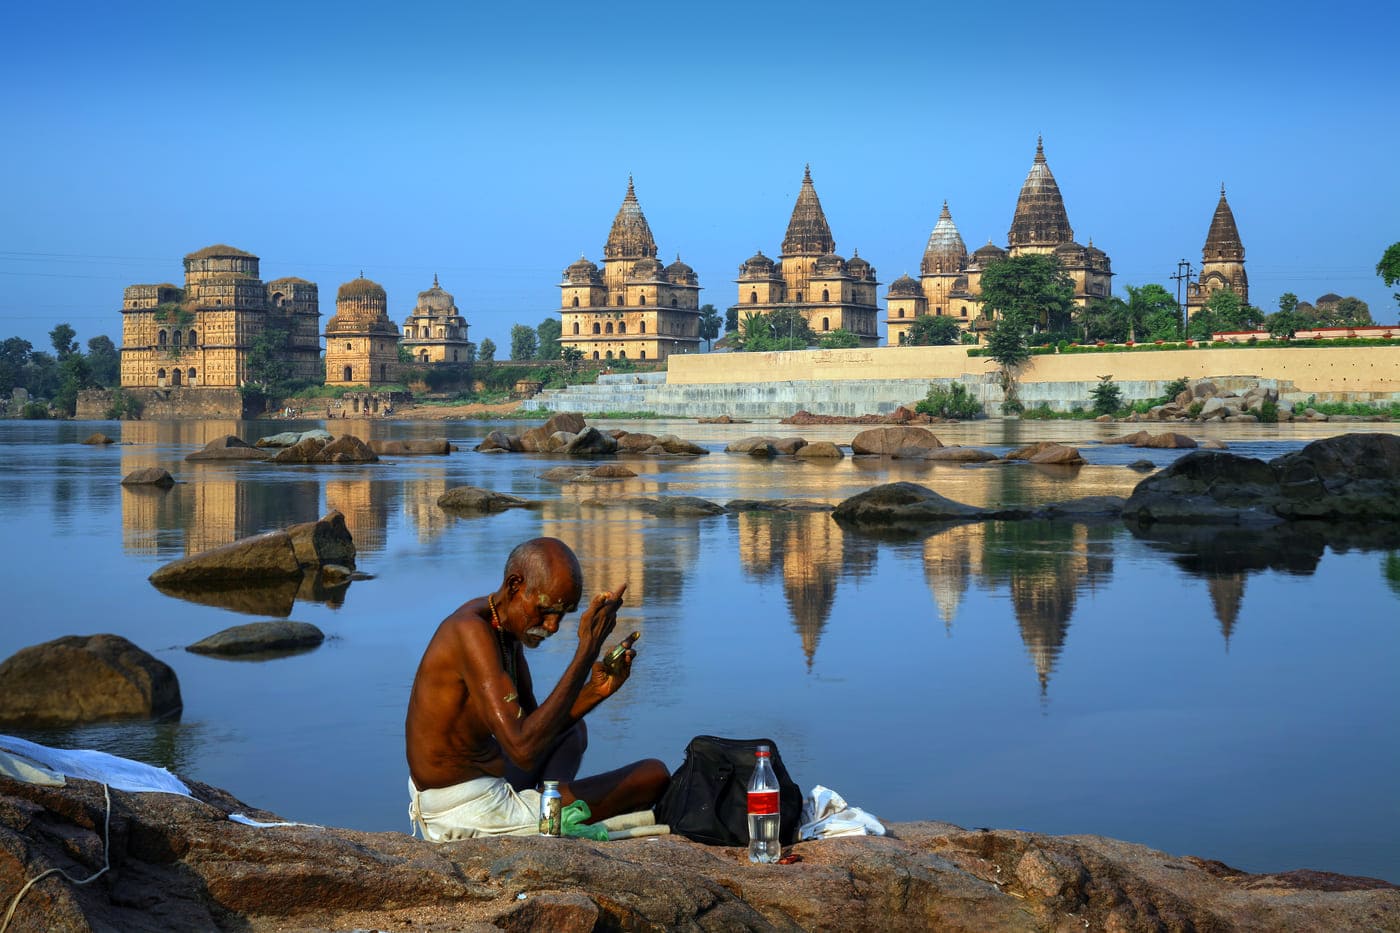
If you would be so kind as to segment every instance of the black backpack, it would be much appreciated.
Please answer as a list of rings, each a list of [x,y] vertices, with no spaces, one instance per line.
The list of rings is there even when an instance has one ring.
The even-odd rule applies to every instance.
[[[755,749],[765,743],[771,750],[770,761],[779,783],[780,840],[785,846],[795,841],[800,824],[802,793],[785,768],[775,743],[765,738],[741,740],[698,735],[687,745],[684,762],[673,774],[668,788],[654,809],[658,823],[668,824],[673,832],[707,845],[746,846],[749,841],[747,817],[747,786],[755,766]]]

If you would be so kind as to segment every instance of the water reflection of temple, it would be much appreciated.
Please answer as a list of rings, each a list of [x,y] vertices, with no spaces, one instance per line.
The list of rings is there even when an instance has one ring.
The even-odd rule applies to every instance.
[[[998,522],[955,526],[925,539],[923,550],[926,580],[945,627],[950,627],[973,576],[989,587],[1007,589],[1024,645],[1035,668],[1042,694],[1047,693],[1049,680],[1062,651],[1080,591],[1094,588],[1112,573],[1112,527],[1043,522]]]
[[[352,535],[358,553],[377,553],[385,550],[388,519],[397,504],[400,488],[399,483],[375,478],[366,471],[349,477],[328,473],[324,483],[326,510],[339,510],[345,516],[346,524]],[[365,470],[374,471],[373,464]]]
[[[402,489],[403,509],[409,523],[415,530],[420,543],[426,543],[438,537],[452,520],[443,509],[436,504],[448,487],[445,467],[437,467],[420,476],[404,480]]]
[[[809,668],[813,663],[817,649],[834,605],[839,583],[844,579],[865,577],[873,570],[877,551],[868,541],[848,538],[827,513],[742,512],[737,516],[740,560],[745,572],[760,578],[781,574],[784,595]]]
[[[1233,573],[1213,575],[1207,578],[1207,585],[1210,598],[1227,649],[1241,608],[1245,586],[1245,574],[1237,572]]]

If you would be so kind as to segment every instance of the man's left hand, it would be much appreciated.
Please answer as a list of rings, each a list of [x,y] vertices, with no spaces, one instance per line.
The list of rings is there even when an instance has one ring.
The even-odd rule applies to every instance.
[[[615,693],[630,676],[631,666],[637,652],[629,648],[618,660],[612,674],[605,668],[601,661],[593,663],[589,686],[599,700],[604,699]]]

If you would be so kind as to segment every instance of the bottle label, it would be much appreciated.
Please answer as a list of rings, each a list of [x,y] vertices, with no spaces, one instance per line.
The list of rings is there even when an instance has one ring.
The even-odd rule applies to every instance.
[[[747,809],[749,815],[779,815],[779,793],[776,789],[771,791],[748,791],[747,800],[748,804]]]

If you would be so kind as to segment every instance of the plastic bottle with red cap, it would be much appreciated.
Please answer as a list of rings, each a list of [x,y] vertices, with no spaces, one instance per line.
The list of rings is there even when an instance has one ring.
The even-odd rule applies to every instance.
[[[747,801],[749,837],[749,861],[756,863],[776,863],[781,856],[780,827],[779,785],[770,761],[771,750],[768,745],[759,745],[756,749],[755,767],[748,786]]]

